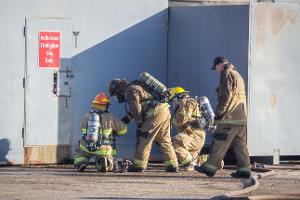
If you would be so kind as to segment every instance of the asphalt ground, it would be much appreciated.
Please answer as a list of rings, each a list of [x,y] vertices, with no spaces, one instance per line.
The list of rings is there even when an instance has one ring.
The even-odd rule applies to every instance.
[[[235,170],[231,169],[224,169],[220,171],[212,178],[207,177],[204,175],[194,171],[190,172],[182,171],[178,173],[166,173],[162,165],[156,164],[151,164],[145,173],[131,173],[127,172],[121,173],[113,173],[115,172],[103,173],[97,172],[92,164],[84,173],[76,172],[71,165],[39,166],[29,166],[31,167],[18,166],[0,167],[0,199],[6,200],[15,199],[49,200],[60,199],[161,199],[208,199],[226,193],[243,189],[251,185],[250,179],[234,179],[229,176]],[[300,169],[274,169],[274,175],[259,180],[260,185],[258,190],[248,195],[266,195],[270,194],[275,195],[291,193],[295,194],[300,191]]]

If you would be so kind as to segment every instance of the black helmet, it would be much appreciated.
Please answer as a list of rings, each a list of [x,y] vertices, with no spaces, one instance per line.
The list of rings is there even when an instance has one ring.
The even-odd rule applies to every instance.
[[[211,69],[211,70],[215,70],[216,69],[215,66],[221,63],[228,63],[229,62],[227,58],[222,56],[218,56],[220,57],[217,57],[214,59],[214,63]]]
[[[109,84],[109,92],[112,97],[115,93],[118,85],[121,81],[121,79],[117,78],[115,78],[111,80]]]
[[[125,79],[123,79],[115,78],[111,80],[109,84],[109,92],[111,96],[116,96],[118,100],[119,104],[120,103],[124,102],[125,98],[125,90],[128,84],[129,84],[127,80]]]

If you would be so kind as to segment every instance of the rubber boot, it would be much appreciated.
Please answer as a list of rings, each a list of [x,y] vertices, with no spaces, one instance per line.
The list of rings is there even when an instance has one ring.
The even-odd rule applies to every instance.
[[[82,172],[87,168],[87,164],[86,163],[82,163],[84,164],[81,164],[77,166],[76,167],[76,168],[78,172]]]
[[[250,178],[251,176],[251,172],[242,172],[236,171],[238,172],[234,172],[230,175],[234,178]]]
[[[165,170],[167,172],[179,173],[178,172],[178,167],[175,167],[171,165],[169,166],[167,166]]]
[[[216,174],[211,172],[210,172],[204,169],[205,168],[201,165],[202,166],[195,166],[194,169],[199,172],[205,174],[207,176],[212,177]]]
[[[88,164],[88,158],[81,156],[77,156],[76,158],[75,156],[74,162],[74,166],[78,172],[82,172],[87,168]]]
[[[131,165],[129,165],[127,169],[128,172],[144,172],[144,169],[136,166],[133,164]]]

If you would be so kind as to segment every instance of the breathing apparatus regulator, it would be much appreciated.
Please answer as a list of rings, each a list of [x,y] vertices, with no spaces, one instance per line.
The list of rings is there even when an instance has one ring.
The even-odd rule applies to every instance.
[[[207,97],[205,96],[200,97],[196,96],[195,99],[197,100],[199,107],[199,108],[201,112],[202,113],[200,118],[199,119],[199,123],[201,127],[207,129],[205,130],[211,131],[215,130],[214,119],[215,114]]]
[[[148,92],[158,101],[162,103],[165,103],[169,101],[169,98],[171,95],[170,91],[167,88],[167,87],[147,72],[144,72],[140,74],[140,77],[138,81],[142,83],[144,87],[144,89]]]

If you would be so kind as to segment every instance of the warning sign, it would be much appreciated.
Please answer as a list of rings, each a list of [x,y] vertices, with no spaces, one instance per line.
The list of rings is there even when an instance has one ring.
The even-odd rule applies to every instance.
[[[39,32],[39,67],[54,68],[59,68],[60,66],[60,43],[61,33],[59,32]]]

